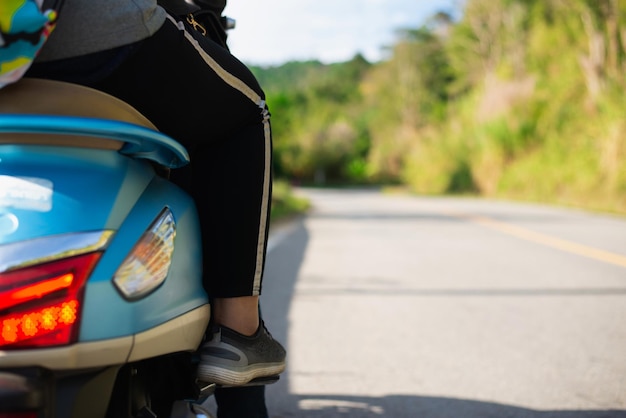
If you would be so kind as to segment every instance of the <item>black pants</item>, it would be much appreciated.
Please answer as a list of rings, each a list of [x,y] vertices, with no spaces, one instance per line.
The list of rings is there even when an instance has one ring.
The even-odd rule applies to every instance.
[[[261,88],[247,68],[220,46],[170,19],[154,36],[138,43],[117,49],[70,59],[33,65],[27,76],[54,79],[86,85],[111,94],[129,103],[152,121],[160,130],[182,143],[188,149],[192,161],[190,166],[172,171],[171,179],[194,197],[199,213],[202,231],[204,262],[203,285],[211,297],[247,296],[260,294],[266,247],[271,197],[271,155],[272,147],[268,113]],[[263,386],[221,389],[216,391],[219,418],[267,418]]]
[[[203,285],[211,297],[228,297],[260,295],[264,268],[271,198],[271,159],[272,145],[269,113],[265,104],[264,94],[251,72],[225,49],[169,16],[161,29],[151,37],[133,45],[82,57],[34,65],[27,76],[50,78],[87,85],[118,97],[134,107],[154,123],[160,131],[174,138],[186,147],[191,157],[191,165],[172,172],[172,180],[192,195],[197,205],[202,229],[204,264]]]
[[[251,386],[249,387],[234,387],[217,389],[215,393],[217,407],[217,412],[218,418],[268,418],[268,414],[265,403],[265,386]]]

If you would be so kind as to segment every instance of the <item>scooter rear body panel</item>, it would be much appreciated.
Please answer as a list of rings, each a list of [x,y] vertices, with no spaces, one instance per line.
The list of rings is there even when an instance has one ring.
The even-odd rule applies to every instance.
[[[95,246],[102,254],[84,286],[78,340],[70,345],[24,349],[0,348],[0,415],[6,411],[34,410],[37,417],[143,417],[151,408],[160,411],[158,416],[166,416],[171,405],[182,399],[192,399],[196,392],[193,354],[202,339],[210,314],[208,299],[202,285],[202,255],[199,222],[193,200],[181,189],[162,176],[163,168],[179,167],[188,161],[183,147],[148,127],[89,118],[11,115],[0,114],[0,272],[44,261],[46,254],[56,257],[71,257],[64,245],[39,245],[44,242],[56,244],[84,237],[89,240],[100,239]],[[146,231],[166,207],[175,219],[174,249],[166,278],[159,286],[145,295],[130,300],[112,283],[116,273]],[[86,148],[80,145],[73,146],[76,132],[82,138],[119,142],[120,146]],[[20,142],[18,136],[35,133],[35,141]],[[197,416],[188,411],[171,412],[171,417]],[[16,391],[15,381],[24,384]],[[52,137],[61,138],[62,146]],[[94,104],[102,97],[94,97]]]
[[[194,204],[190,197],[176,186],[156,174],[150,163],[123,156],[116,151],[32,146],[0,145],[0,179],[3,183],[0,187],[0,212],[5,217],[11,217],[11,224],[0,235],[0,245],[48,236],[89,231],[112,230],[114,234],[106,250],[87,283],[80,335],[80,341],[94,341],[131,335],[144,331],[206,303],[207,297],[201,285],[201,250],[198,222]],[[143,233],[164,207],[168,207],[176,218],[177,237],[175,243],[175,252],[167,279],[163,285],[150,295],[138,301],[126,302],[110,280]]]

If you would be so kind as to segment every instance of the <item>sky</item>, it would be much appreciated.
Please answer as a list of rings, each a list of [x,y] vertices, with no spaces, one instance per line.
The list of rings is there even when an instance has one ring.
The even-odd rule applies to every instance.
[[[326,63],[349,61],[359,52],[372,63],[384,59],[384,47],[394,44],[396,29],[419,27],[438,11],[446,11],[454,15],[458,14],[459,0],[229,0],[224,14],[236,20],[236,28],[229,33],[229,46],[233,54],[248,65],[279,65],[288,61],[316,59]]]

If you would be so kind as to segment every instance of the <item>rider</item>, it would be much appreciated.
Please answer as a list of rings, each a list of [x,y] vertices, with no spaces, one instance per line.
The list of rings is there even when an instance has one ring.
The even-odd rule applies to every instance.
[[[53,79],[81,84],[112,94],[133,106],[154,123],[159,130],[181,142],[190,153],[191,165],[172,172],[171,178],[194,197],[199,212],[203,241],[203,286],[212,299],[212,323],[207,332],[207,339],[200,349],[199,379],[226,385],[246,384],[250,379],[281,373],[285,366],[285,350],[268,332],[259,316],[259,298],[264,271],[272,187],[271,169],[272,147],[270,117],[263,92],[252,73],[223,47],[203,36],[184,21],[169,14],[153,0],[65,0],[56,27],[27,76]]]

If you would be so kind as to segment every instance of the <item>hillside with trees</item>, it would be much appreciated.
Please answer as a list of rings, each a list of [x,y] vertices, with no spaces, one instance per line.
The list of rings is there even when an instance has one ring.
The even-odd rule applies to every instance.
[[[561,204],[626,214],[626,3],[615,0],[465,0],[463,12],[456,21],[443,12],[434,16],[422,27],[399,30],[395,44],[389,47],[386,60],[370,64],[360,55],[347,62],[326,65],[318,62],[292,62],[278,67],[252,68],[266,90],[272,116],[276,154],[276,176],[292,181],[321,184],[399,184],[421,194],[462,193]]]

